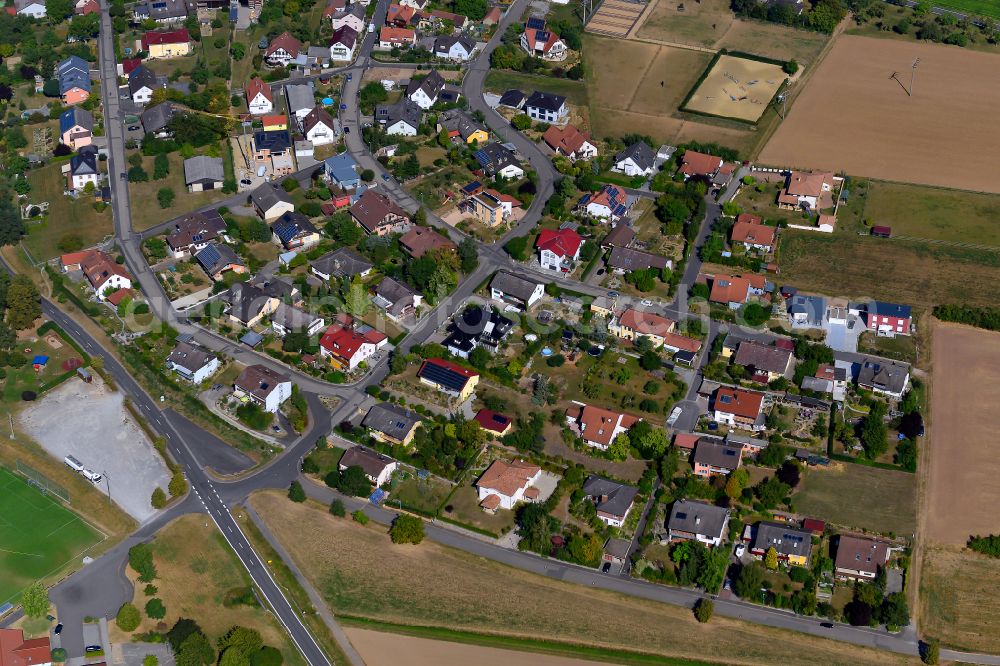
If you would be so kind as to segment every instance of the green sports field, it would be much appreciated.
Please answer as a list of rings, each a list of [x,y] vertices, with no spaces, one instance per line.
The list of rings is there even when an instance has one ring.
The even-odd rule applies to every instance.
[[[0,605],[15,601],[23,589],[34,581],[46,577],[82,555],[85,550],[102,540],[102,535],[55,499],[45,495],[8,470],[0,467]]]

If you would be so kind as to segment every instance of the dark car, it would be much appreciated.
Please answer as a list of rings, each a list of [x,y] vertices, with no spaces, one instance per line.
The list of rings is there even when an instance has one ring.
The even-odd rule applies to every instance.
[[[350,133],[350,128],[345,126],[343,129],[343,131],[345,134]]]
[[[391,176],[387,173],[383,173],[382,176],[383,181],[388,182],[391,180]]]
[[[130,131],[137,131],[141,128],[137,125],[132,125],[127,128]]]
[[[85,647],[85,652],[91,653],[94,652],[99,652],[103,651],[103,647],[100,645],[90,645]]]
[[[63,625],[62,623],[58,623],[54,628],[53,633],[56,635],[60,635],[63,629]]]
[[[834,627],[833,623],[829,622],[823,622],[819,624],[821,625],[820,626],[824,628],[832,628]]]
[[[612,562],[605,562],[602,567],[602,569],[601,569],[603,573],[607,573],[610,571],[611,563]]]
[[[599,268],[601,269],[598,269],[597,274],[598,276],[602,275],[607,271],[603,268]]]

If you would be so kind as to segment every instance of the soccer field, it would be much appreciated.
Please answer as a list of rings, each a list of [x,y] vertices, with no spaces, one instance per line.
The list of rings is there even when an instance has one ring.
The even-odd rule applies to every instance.
[[[53,573],[103,539],[101,534],[56,500],[43,494],[7,469],[0,468],[0,605],[15,601],[23,589],[34,581]]]

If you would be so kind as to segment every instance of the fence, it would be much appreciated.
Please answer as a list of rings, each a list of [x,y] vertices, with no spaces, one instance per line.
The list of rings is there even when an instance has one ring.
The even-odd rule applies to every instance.
[[[16,459],[16,471],[23,476],[24,476],[29,484],[36,487],[45,495],[51,494],[57,497],[67,504],[71,503],[69,492],[62,486],[54,482],[43,474],[34,469],[19,459]]]

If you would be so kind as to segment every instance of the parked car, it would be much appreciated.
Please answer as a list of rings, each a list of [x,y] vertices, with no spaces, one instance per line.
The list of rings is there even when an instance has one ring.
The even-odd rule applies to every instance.
[[[667,420],[667,426],[672,427],[677,421],[682,412],[682,408],[678,406],[673,408]]]
[[[822,622],[821,621],[820,626],[824,628],[831,628],[831,630],[834,626],[833,623],[829,622]]]
[[[609,573],[611,565],[611,562],[605,562],[602,567],[602,569],[601,569],[603,573]]]
[[[387,173],[383,173],[382,176],[382,180],[388,183],[391,179],[391,175]]]
[[[63,625],[62,623],[58,623],[54,628],[53,632],[56,636],[61,634],[63,629]]]
[[[731,591],[731,582],[729,578],[725,578],[723,586],[723,590],[727,591]]]
[[[85,651],[90,653],[95,652],[99,652],[103,651],[103,647],[100,645],[90,645],[85,647]]]
[[[741,558],[745,554],[746,548],[745,544],[741,543],[736,545],[735,552],[735,557]]]

